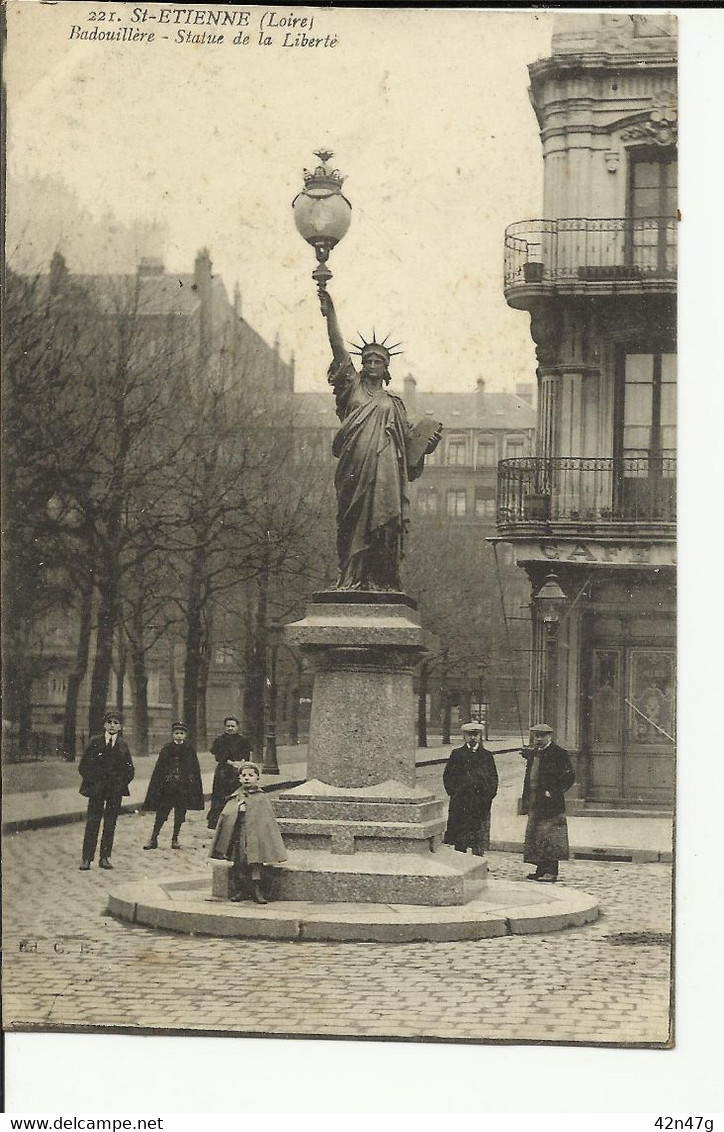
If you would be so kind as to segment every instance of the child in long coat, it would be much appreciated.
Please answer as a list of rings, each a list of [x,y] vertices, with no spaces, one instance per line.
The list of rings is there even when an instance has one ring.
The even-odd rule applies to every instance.
[[[268,899],[261,888],[262,864],[278,864],[286,860],[286,851],[270,801],[260,788],[260,768],[253,762],[244,762],[239,769],[240,788],[228,799],[220,816],[210,850],[211,859],[227,859],[232,861],[231,884],[233,892],[230,900],[239,901],[243,899],[250,880],[252,897],[256,903],[267,903]]]
[[[171,845],[172,849],[180,849],[179,834],[188,809],[200,810],[204,808],[203,787],[198,759],[195,749],[187,740],[187,729],[184,723],[175,722],[172,729],[172,742],[167,744],[161,749],[150,780],[143,806],[143,810],[156,810],[156,815],[150,839],[143,849],[149,850],[158,848],[158,834],[173,808],[174,814],[173,831]]]

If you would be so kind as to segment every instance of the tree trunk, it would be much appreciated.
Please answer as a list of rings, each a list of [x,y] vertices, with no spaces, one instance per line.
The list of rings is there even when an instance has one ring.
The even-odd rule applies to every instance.
[[[175,646],[172,640],[168,642],[168,673],[171,701],[171,724],[178,719],[179,711],[179,703],[178,686],[176,678],[175,651]]]
[[[419,670],[418,702],[417,707],[417,743],[418,747],[426,748],[428,746],[427,729],[427,698],[429,678],[429,671],[427,662],[423,660]]]
[[[265,733],[265,701],[268,593],[269,578],[264,572],[259,578],[257,584],[258,592],[253,629],[250,662],[247,669],[245,693],[245,729],[256,757],[261,760],[264,751]]]
[[[63,749],[69,757],[76,758],[77,726],[77,713],[79,692],[87,671],[92,627],[92,614],[94,583],[94,576],[92,570],[83,573],[83,583],[75,664],[73,670],[68,674],[63,732]]]
[[[94,735],[102,731],[109,690],[112,667],[113,645],[119,610],[119,580],[120,568],[118,548],[115,539],[109,539],[109,546],[105,549],[103,566],[99,587],[98,621],[96,635],[96,647],[91,682],[89,712],[89,734]]]
[[[449,745],[451,741],[451,698],[450,693],[446,691],[444,695],[443,706],[442,729],[442,741],[443,745]]]
[[[292,678],[289,726],[290,730],[289,737],[290,744],[295,745],[299,745],[300,703],[300,690],[302,670],[302,665],[300,661],[295,661],[295,667],[294,674]]]
[[[134,754],[140,757],[146,757],[149,752],[148,678],[146,667],[145,649],[132,639],[130,643],[131,661],[131,678],[133,693],[134,736]]]
[[[189,730],[189,741],[196,743],[199,681],[202,659],[202,597],[203,575],[205,563],[205,549],[201,547],[193,553],[188,588],[186,645],[184,667],[183,708],[184,721]]]
[[[125,680],[127,665],[127,656],[126,645],[122,630],[117,633],[117,647],[118,663],[116,670],[116,697],[115,706],[121,718],[123,718],[125,693]]]
[[[201,648],[201,656],[198,677],[197,712],[197,726],[196,741],[198,749],[206,750],[208,746],[207,699],[207,691],[210,666],[212,645],[209,626],[208,625]]]

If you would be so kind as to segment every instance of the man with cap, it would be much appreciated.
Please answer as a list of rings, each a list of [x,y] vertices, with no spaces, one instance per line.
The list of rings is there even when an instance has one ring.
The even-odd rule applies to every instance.
[[[156,814],[150,838],[144,850],[158,849],[158,834],[173,808],[174,814],[173,830],[171,845],[172,849],[180,849],[179,833],[186,816],[187,809],[202,810],[204,805],[203,789],[198,758],[194,747],[187,741],[188,729],[183,722],[179,721],[172,724],[172,741],[162,747],[152,774],[142,809],[146,811],[156,810]]]
[[[568,753],[553,742],[553,728],[544,722],[531,727],[532,746],[520,752],[526,763],[521,812],[528,815],[524,846],[524,862],[536,865],[536,872],[527,875],[527,879],[547,883],[557,882],[559,861],[569,859],[569,848],[564,793],[575,783],[575,775]]]
[[[478,723],[466,723],[461,729],[465,740],[464,745],[452,751],[443,773],[443,785],[450,798],[447,826],[444,836],[444,842],[452,845],[455,850],[463,853],[471,848],[473,855],[482,856],[488,851],[490,843],[490,808],[498,788],[498,774],[492,753],[482,746],[483,725]]]
[[[92,736],[77,766],[82,779],[80,794],[88,798],[88,805],[82,852],[81,871],[89,871],[95,854],[101,822],[103,826],[100,848],[99,866],[104,869],[113,869],[110,859],[112,851],[117,818],[120,812],[123,797],[129,795],[129,784],[133,779],[135,771],[129,747],[121,736],[122,718],[118,711],[107,711],[104,716],[104,735]]]

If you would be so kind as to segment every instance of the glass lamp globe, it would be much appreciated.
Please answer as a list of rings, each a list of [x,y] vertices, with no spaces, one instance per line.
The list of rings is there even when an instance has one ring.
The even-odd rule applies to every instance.
[[[297,229],[304,239],[315,248],[319,259],[326,258],[331,250],[347,232],[351,221],[351,204],[341,192],[343,178],[338,171],[331,168],[328,163],[333,154],[329,151],[321,150],[316,153],[322,163],[311,173],[305,170],[305,186],[292,203],[294,218]]]

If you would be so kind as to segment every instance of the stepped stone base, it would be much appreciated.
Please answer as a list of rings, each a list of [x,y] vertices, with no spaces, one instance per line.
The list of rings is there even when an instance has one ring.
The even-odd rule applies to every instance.
[[[266,870],[266,882],[273,900],[319,902],[400,903],[435,907],[464,904],[484,890],[488,870],[485,860],[444,848],[435,853],[407,854],[364,852],[347,855],[311,850],[291,851],[285,864]],[[212,861],[213,876],[212,892],[215,897],[229,898],[229,863],[224,861]]]
[[[557,931],[570,926],[580,926],[596,919],[599,911],[595,897],[563,885],[543,886],[524,882],[490,880],[480,895],[466,904],[440,907],[398,904],[372,904],[281,901],[262,906],[251,903],[233,903],[209,896],[207,875],[154,883],[148,880],[118,886],[109,893],[109,910],[114,916],[129,922],[182,933],[228,937],[304,941],[445,942]]]
[[[445,825],[442,815],[442,804],[432,793],[391,780],[369,787],[349,788],[337,787],[313,780],[282,794],[275,801],[275,809],[284,841],[288,849],[328,851],[334,854],[353,854],[357,852],[406,853],[433,852],[441,845]]]

